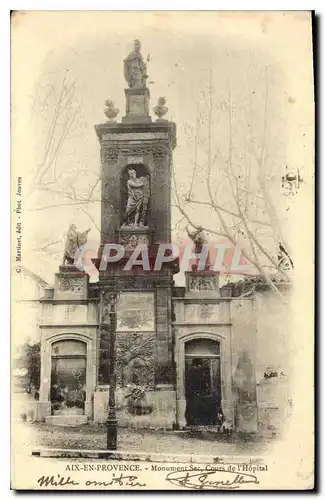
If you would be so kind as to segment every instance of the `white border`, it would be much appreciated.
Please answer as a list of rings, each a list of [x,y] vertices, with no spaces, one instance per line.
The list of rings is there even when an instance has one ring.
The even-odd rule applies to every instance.
[[[10,450],[8,429],[10,424],[9,413],[10,389],[10,358],[9,353],[10,345],[9,332],[10,326],[9,303],[10,279],[10,267],[9,263],[10,253],[9,219],[10,213],[10,127],[10,43],[9,10],[136,10],[157,10],[195,10],[199,7],[203,10],[307,10],[314,8],[317,15],[325,14],[324,2],[319,0],[312,3],[298,0],[294,2],[281,0],[266,1],[261,5],[261,1],[249,1],[244,3],[239,0],[229,0],[221,2],[202,0],[198,3],[190,0],[164,0],[164,2],[147,2],[140,0],[136,2],[121,0],[117,2],[104,2],[97,0],[79,1],[65,0],[48,0],[45,5],[44,0],[16,1],[11,1],[2,0],[0,10],[0,47],[2,67],[0,83],[1,87],[0,100],[1,148],[1,193],[0,197],[1,213],[0,222],[2,241],[0,252],[2,267],[1,285],[0,289],[2,350],[3,354],[1,361],[2,403],[8,402],[5,411],[0,411],[1,448],[5,453],[1,459],[0,499],[8,499],[14,493],[9,491],[9,478]],[[320,33],[318,51],[322,53],[320,58],[324,64],[324,41]],[[318,175],[318,182],[321,182],[320,193],[324,193],[325,175]],[[318,140],[319,148],[324,139],[324,128],[318,132]],[[318,170],[319,174],[325,167],[321,163],[321,154],[318,150]],[[322,296],[319,308],[324,311],[325,307],[325,300]],[[324,204],[320,208],[320,217],[324,222]],[[321,248],[324,248],[324,230],[320,242]],[[323,106],[318,115],[319,121],[323,116]],[[324,359],[324,341],[321,349],[322,359]],[[324,270],[324,265],[320,278],[323,285]],[[319,81],[324,82],[323,75],[319,74]],[[318,470],[321,478],[323,470]],[[320,95],[321,89],[319,84],[318,92]],[[319,340],[323,332],[319,331]],[[323,439],[320,447],[323,451]],[[74,499],[80,496],[74,493]],[[54,494],[48,493],[49,498]],[[4,343],[7,349],[3,350]],[[325,400],[320,397],[320,402]],[[320,385],[324,388],[324,383]]]

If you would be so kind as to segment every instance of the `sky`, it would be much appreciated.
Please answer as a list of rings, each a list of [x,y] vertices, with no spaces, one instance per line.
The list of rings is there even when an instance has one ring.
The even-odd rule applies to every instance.
[[[229,128],[227,118],[227,101],[231,95],[236,162],[248,163],[251,142],[260,148],[265,112],[266,73],[268,102],[267,143],[275,174],[270,177],[270,191],[277,193],[280,175],[287,165],[291,170],[302,169],[308,186],[312,189],[313,93],[310,15],[303,12],[279,13],[229,12],[29,12],[16,14],[12,28],[12,174],[13,199],[17,176],[23,177],[22,243],[24,264],[52,283],[62,256],[65,233],[72,222],[81,230],[92,227],[89,238],[96,245],[99,240],[100,202],[96,202],[87,208],[87,214],[77,205],[62,205],[62,199],[50,192],[30,191],[31,180],[44,155],[47,134],[55,111],[55,104],[65,74],[68,82],[76,82],[72,111],[78,109],[75,122],[63,145],[55,167],[61,184],[70,181],[79,170],[77,186],[82,193],[97,179],[100,167],[100,151],[94,125],[105,121],[104,102],[110,97],[120,111],[117,121],[125,114],[123,60],[132,49],[132,40],[140,38],[144,59],[150,54],[148,69],[152,110],[160,96],[165,96],[169,110],[166,117],[177,124],[177,143],[173,162],[178,188],[183,195],[187,192],[192,181],[196,120],[201,117],[198,163],[202,165],[195,177],[193,191],[195,197],[202,200],[205,196],[207,91],[211,75],[213,102],[213,127],[212,146],[221,159],[226,153],[229,141]],[[173,238],[177,241],[184,233],[185,224],[176,208],[172,208]],[[196,207],[188,207],[191,215],[198,224],[212,215]],[[216,189],[220,186],[220,203],[227,206],[228,198],[218,180],[219,171],[217,160],[214,168]],[[296,231],[289,219],[286,231]],[[279,192],[276,204],[284,204]],[[296,217],[304,217],[299,209]],[[211,219],[212,228],[218,222]],[[44,252],[39,249],[50,245]]]

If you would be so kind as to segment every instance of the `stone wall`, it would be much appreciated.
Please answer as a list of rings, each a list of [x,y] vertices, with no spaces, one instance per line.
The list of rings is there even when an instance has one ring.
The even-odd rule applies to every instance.
[[[253,433],[257,431],[256,375],[255,370],[256,331],[256,319],[254,309],[254,302],[249,299],[232,299],[230,303],[231,321],[232,377],[232,386],[235,414],[235,426],[238,431]]]
[[[264,436],[270,436],[281,435],[282,432],[286,423],[291,416],[292,404],[290,396],[288,381],[288,377],[278,374],[278,376],[270,378],[264,378],[258,382],[257,387],[258,415],[258,423],[259,433]]]
[[[116,393],[117,415],[118,425],[122,427],[164,429],[173,429],[176,425],[176,395],[175,391],[146,391],[142,406],[142,414],[138,415],[128,403],[128,390],[119,388]],[[107,419],[108,403],[108,393],[109,387],[104,390],[94,392],[94,422],[104,423]]]
[[[290,303],[285,303],[271,291],[267,289],[256,293],[257,338],[256,343],[256,368],[259,427],[259,432],[264,435],[276,435],[281,434],[286,421],[290,417],[292,404],[290,389],[291,371],[290,360],[292,356],[290,352],[290,340],[289,336],[290,326]],[[290,301],[290,290],[283,290],[285,298]]]
[[[288,375],[290,371],[289,361],[290,357],[289,355],[290,347],[288,332],[290,331],[290,305],[287,305],[270,290],[267,290],[256,293],[256,300],[257,337],[256,348],[256,361],[257,381],[262,379],[265,371],[268,366],[273,367],[280,371]],[[288,293],[286,297],[288,300]]]

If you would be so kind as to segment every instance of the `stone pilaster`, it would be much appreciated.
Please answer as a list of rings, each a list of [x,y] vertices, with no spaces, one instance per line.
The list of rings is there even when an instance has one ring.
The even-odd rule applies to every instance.
[[[174,384],[173,356],[172,349],[172,329],[171,324],[172,320],[171,299],[172,294],[171,285],[159,284],[158,280],[156,291],[156,347],[157,355],[156,378],[156,385],[161,386]]]

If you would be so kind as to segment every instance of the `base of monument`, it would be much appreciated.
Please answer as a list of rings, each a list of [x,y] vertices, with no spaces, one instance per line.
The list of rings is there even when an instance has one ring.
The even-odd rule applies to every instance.
[[[87,424],[88,418],[87,420],[87,415],[82,415],[75,414],[71,415],[55,415],[47,416],[45,420],[45,421],[47,425],[60,426],[73,426],[71,427]]]
[[[126,115],[122,119],[122,123],[128,123],[132,124],[137,123],[151,123],[152,121],[149,115],[149,106],[150,92],[148,88],[145,87],[141,88],[131,88],[125,89],[126,103]]]
[[[118,426],[121,427],[137,429],[159,429],[172,430],[176,424],[176,392],[173,390],[167,390],[161,391],[157,390],[151,391],[147,391],[142,407],[144,411],[139,414],[133,406],[128,404],[128,399],[125,399],[125,390],[119,389],[116,393],[116,411]],[[93,414],[95,423],[105,423],[107,419],[107,411],[108,389],[105,391],[95,391],[94,396],[94,403]]]
[[[134,124],[138,123],[141,124],[152,123],[152,120],[150,116],[138,115],[134,115],[130,114],[127,116],[122,117],[122,123],[130,124]]]
[[[156,388],[157,391],[174,391],[174,387],[173,384],[157,384],[155,388]]]

